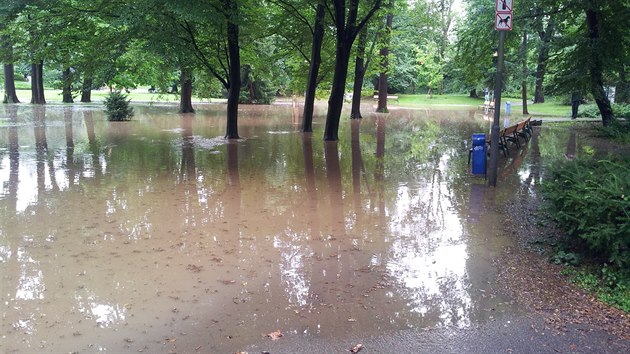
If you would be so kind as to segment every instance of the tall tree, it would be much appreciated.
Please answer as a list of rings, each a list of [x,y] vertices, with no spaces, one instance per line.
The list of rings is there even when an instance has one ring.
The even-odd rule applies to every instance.
[[[336,33],[335,65],[331,93],[328,102],[328,107],[324,137],[326,141],[338,141],[338,131],[344,96],[350,56],[352,46],[359,32],[381,6],[381,0],[375,0],[367,8],[366,14],[359,20],[359,0],[340,0],[333,0],[333,7],[332,11]]]
[[[192,89],[193,91],[192,80],[193,74],[191,69],[187,67],[181,66],[180,81],[181,90],[180,99],[180,106],[179,113],[194,113],[195,111],[192,105]]]
[[[4,62],[4,92],[3,103],[19,103],[15,86],[15,77],[14,66],[13,62],[12,55],[13,50],[8,43],[1,39],[0,39],[3,43],[4,49],[3,51],[6,59],[3,59],[2,62]]]
[[[15,86],[14,56],[13,41],[10,35],[10,31],[7,25],[14,20],[17,14],[22,10],[25,5],[24,1],[13,1],[9,2],[1,2],[0,7],[0,62],[2,62],[4,67],[4,92],[3,103],[19,103]]]
[[[315,97],[316,91],[319,80],[319,74],[321,62],[321,53],[324,36],[325,5],[323,0],[319,0],[317,4],[314,24],[312,30],[312,40],[310,62],[306,87],[305,98],[302,122],[302,132],[308,133],[312,131],[312,125]]]
[[[362,90],[365,75],[368,64],[366,60],[367,25],[360,31],[355,62],[354,80],[351,110],[351,119],[361,119],[362,117],[360,109]]]
[[[558,10],[558,8],[554,7],[546,13],[541,6],[545,6],[540,4],[536,8],[536,12],[534,21],[535,25],[535,29],[539,37],[537,66],[535,76],[535,84],[534,103],[545,103],[544,92],[544,80],[547,68],[547,64],[549,57],[551,42],[555,34],[555,19],[554,17]]]
[[[587,67],[590,74],[590,91],[593,96],[602,116],[602,122],[605,127],[614,121],[614,116],[610,102],[604,90],[603,78],[604,64],[604,55],[601,44],[602,40],[601,29],[607,27],[604,18],[604,11],[599,3],[594,0],[586,0],[585,9],[588,42],[587,47],[591,58],[587,62]]]
[[[383,34],[381,38],[382,44],[379,57],[380,57],[379,69],[380,69],[378,84],[378,102],[376,110],[377,112],[386,113],[388,112],[387,102],[388,88],[389,52],[389,47],[391,43],[391,37],[393,18],[392,7],[393,9],[393,1],[389,0],[386,5],[387,12],[385,18],[385,25],[383,30]]]

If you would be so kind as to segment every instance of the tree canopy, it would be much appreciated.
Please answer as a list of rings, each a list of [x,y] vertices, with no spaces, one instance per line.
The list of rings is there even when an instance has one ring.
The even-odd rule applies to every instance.
[[[345,94],[353,90],[350,60],[358,56],[367,66],[359,71],[366,77],[356,77],[369,95],[378,87],[380,62],[386,61],[389,93],[467,93],[473,96],[485,88],[493,87],[497,33],[494,29],[494,3],[483,0],[389,0],[385,12],[382,0],[219,0],[203,1],[127,0],[82,2],[71,0],[48,1],[20,0],[0,3],[0,60],[4,66],[5,103],[17,102],[14,84],[24,73],[32,79],[33,103],[45,103],[43,85],[64,90],[64,102],[71,102],[79,93],[83,102],[90,101],[90,89],[104,87],[117,90],[149,85],[160,91],[173,91],[182,94],[180,109],[184,112],[193,112],[189,97],[193,94],[203,97],[228,97],[227,138],[238,138],[238,103],[266,104],[276,95],[307,95],[304,116],[312,116],[312,99],[328,97],[326,140],[335,140]],[[616,102],[627,103],[630,97],[628,79],[630,29],[623,25],[630,16],[630,4],[626,1],[598,0],[524,0],[515,3],[513,30],[507,35],[504,90],[510,93],[533,92],[533,103],[544,102],[546,95],[565,95],[578,90],[598,104],[604,125],[614,120],[607,93],[616,88]],[[386,12],[393,21],[385,42]],[[387,41],[386,55],[377,60],[375,53],[382,52]],[[304,120],[304,131],[310,131],[310,121]],[[356,41],[362,29],[366,32],[360,41]],[[369,65],[374,54],[376,64]]]

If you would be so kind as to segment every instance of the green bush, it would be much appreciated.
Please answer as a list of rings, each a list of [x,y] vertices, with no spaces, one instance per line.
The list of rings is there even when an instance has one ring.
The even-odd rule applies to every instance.
[[[110,121],[121,121],[130,120],[133,115],[133,108],[129,106],[130,100],[127,100],[127,95],[123,94],[120,92],[112,92],[106,97],[104,102],[107,116]]]
[[[621,269],[630,267],[630,167],[630,161],[596,161],[589,158],[559,163],[551,168],[551,178],[543,183],[542,192],[549,204],[551,213],[558,224],[567,233],[570,250],[582,254],[585,258],[610,264]]]
[[[571,281],[580,287],[596,295],[599,300],[606,303],[617,307],[630,314],[630,271],[611,268],[606,266],[599,268],[595,267],[569,268],[565,269],[562,273],[570,277]]]
[[[588,104],[586,105],[581,105],[579,110],[578,117],[595,118],[602,118],[598,106],[595,104]],[[611,106],[613,113],[616,118],[623,118],[630,119],[630,105],[626,104],[612,104]]]

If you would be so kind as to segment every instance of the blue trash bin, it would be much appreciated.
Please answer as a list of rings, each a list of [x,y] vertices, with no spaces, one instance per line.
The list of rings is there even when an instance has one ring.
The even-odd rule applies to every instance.
[[[486,175],[486,162],[487,158],[486,147],[486,138],[485,134],[481,133],[476,133],[472,135],[472,144],[471,155],[472,165],[472,173],[478,175]]]

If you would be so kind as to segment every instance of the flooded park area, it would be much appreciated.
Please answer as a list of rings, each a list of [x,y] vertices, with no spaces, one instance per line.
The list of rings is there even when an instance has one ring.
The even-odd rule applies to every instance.
[[[366,114],[364,120],[342,120],[338,143],[323,142],[324,115],[316,113],[313,136],[303,135],[290,106],[242,106],[239,111],[239,141],[225,141],[225,106],[200,104],[195,115],[180,115],[174,105],[135,106],[136,114],[131,122],[108,122],[100,105],[6,105],[0,113],[0,258],[2,317],[0,352],[196,352],[213,353],[270,351],[282,340],[311,341],[344,341],[400,331],[445,328],[463,329],[513,316],[523,311],[499,285],[495,260],[516,241],[503,227],[505,216],[496,210],[510,198],[532,198],[545,172],[542,160],[580,155],[579,139],[565,127],[537,127],[528,143],[499,160],[498,187],[486,187],[485,178],[471,175],[467,159],[473,133],[489,132],[491,121],[477,110],[427,110],[393,109],[390,114]],[[343,343],[349,350],[357,341]]]

